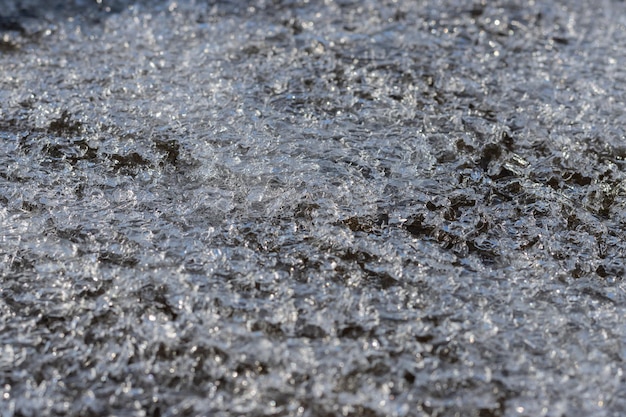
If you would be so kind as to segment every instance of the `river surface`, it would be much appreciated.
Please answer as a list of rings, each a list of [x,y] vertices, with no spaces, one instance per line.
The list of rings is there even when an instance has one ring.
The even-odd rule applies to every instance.
[[[626,263],[626,3],[622,1],[391,1],[75,1],[0,0],[0,416],[343,416],[618,417],[626,415]]]

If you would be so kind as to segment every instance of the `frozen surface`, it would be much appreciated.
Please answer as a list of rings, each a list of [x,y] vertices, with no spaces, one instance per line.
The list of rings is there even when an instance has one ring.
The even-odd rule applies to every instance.
[[[495,416],[626,416],[626,284],[626,4],[622,1],[432,1],[143,1],[0,1],[0,416]]]

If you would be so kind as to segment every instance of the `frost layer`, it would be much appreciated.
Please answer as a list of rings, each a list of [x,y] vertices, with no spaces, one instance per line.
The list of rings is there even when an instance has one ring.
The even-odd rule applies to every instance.
[[[118,415],[131,416],[622,416],[626,414],[624,257],[626,248],[625,181],[626,8],[623,2],[606,0],[593,6],[564,1],[325,1],[301,1],[56,2],[0,0],[0,382],[2,416]]]

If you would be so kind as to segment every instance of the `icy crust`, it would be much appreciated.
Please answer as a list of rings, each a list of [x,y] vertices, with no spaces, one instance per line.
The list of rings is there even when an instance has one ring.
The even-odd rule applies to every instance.
[[[624,294],[624,87],[626,62],[625,3],[606,0],[595,8],[561,2],[294,2],[237,2],[51,3],[2,1],[0,36],[0,373],[3,416],[107,415],[166,416],[186,415],[403,416],[621,416],[626,413]]]

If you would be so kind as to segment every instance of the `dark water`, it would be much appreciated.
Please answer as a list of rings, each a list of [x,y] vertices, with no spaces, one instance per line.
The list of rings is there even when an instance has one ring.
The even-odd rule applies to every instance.
[[[585,2],[347,1],[306,1],[46,2],[0,0],[0,416],[568,416],[622,416],[626,414],[625,239],[626,5],[620,1]]]

